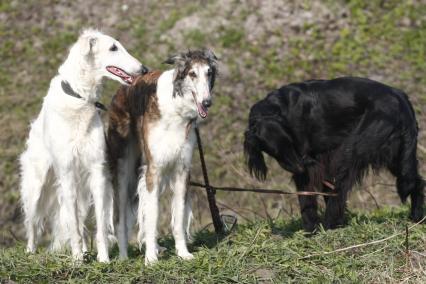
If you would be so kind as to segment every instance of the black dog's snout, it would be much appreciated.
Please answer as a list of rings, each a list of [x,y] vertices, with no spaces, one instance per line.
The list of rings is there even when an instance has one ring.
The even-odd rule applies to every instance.
[[[208,108],[212,105],[212,101],[210,99],[206,99],[202,101],[202,103],[203,107]]]
[[[141,67],[140,73],[143,75],[149,72],[149,68],[143,65]]]

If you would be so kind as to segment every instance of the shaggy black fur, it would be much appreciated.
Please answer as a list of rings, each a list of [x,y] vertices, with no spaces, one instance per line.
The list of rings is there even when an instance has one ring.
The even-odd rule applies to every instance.
[[[251,173],[261,180],[266,178],[267,170],[262,151],[276,159],[281,167],[293,174],[293,179],[299,191],[329,190],[322,181],[329,181],[335,184],[338,197],[327,197],[324,228],[334,228],[343,225],[347,194],[354,184],[361,181],[370,166],[374,171],[386,167],[397,179],[397,190],[402,202],[411,195],[411,219],[418,222],[423,216],[423,180],[419,174],[416,152],[418,128],[414,112],[406,94],[399,90],[371,80],[362,78],[345,77],[332,80],[314,80],[288,85],[272,92],[264,99],[253,105],[250,112],[248,129],[245,133],[244,147],[248,166]],[[305,230],[312,231],[318,226],[320,220],[317,214],[317,197],[299,196],[299,202]]]

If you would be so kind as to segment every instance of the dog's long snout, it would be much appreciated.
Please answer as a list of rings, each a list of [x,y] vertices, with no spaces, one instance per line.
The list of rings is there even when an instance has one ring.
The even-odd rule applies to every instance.
[[[211,99],[204,99],[202,102],[203,107],[208,108],[212,105],[212,103]]]
[[[142,64],[140,71],[141,74],[143,75],[149,72],[149,68],[143,65]]]

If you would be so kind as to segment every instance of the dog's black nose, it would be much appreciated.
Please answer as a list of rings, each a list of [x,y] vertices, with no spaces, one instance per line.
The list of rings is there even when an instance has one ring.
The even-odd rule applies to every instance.
[[[202,103],[203,107],[208,108],[212,105],[212,101],[210,99],[206,99],[202,101]]]
[[[143,75],[149,72],[149,68],[143,65],[141,67],[140,73]]]

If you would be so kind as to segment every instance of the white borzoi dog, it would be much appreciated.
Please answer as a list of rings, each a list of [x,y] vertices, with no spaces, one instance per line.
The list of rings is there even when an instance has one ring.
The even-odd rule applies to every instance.
[[[192,259],[193,255],[188,251],[186,243],[189,232],[189,225],[192,213],[187,192],[193,150],[196,140],[194,125],[198,120],[206,118],[211,104],[211,94],[217,71],[217,58],[210,50],[197,50],[170,57],[165,63],[172,64],[176,67],[165,72],[154,71],[140,77],[129,87],[122,87],[113,98],[109,115],[109,126],[107,138],[108,150],[116,186],[119,194],[119,210],[118,239],[121,259],[127,258],[128,235],[132,226],[130,204],[135,194],[136,184],[139,197],[138,219],[139,229],[138,240],[142,243],[144,238],[146,247],[145,264],[156,262],[158,257],[157,226],[159,215],[159,195],[167,186],[173,191],[172,210],[172,226],[177,255],[184,259]]]
[[[148,70],[137,59],[131,56],[119,42],[111,37],[94,30],[86,30],[80,36],[77,42],[71,47],[68,57],[58,70],[58,74],[51,81],[49,90],[44,100],[40,114],[32,124],[27,142],[27,148],[20,158],[21,172],[21,194],[28,240],[27,251],[32,252],[36,251],[37,239],[43,227],[45,219],[50,219],[52,226],[52,249],[61,249],[69,242],[74,259],[81,260],[87,248],[84,232],[84,224],[91,202],[94,202],[97,228],[96,236],[99,262],[109,262],[107,236],[109,227],[112,223],[112,189],[108,170],[105,166],[106,160],[106,151],[103,125],[98,110],[102,105],[97,102],[100,96],[102,79],[106,77],[117,80],[123,84],[131,84],[135,75]]]

